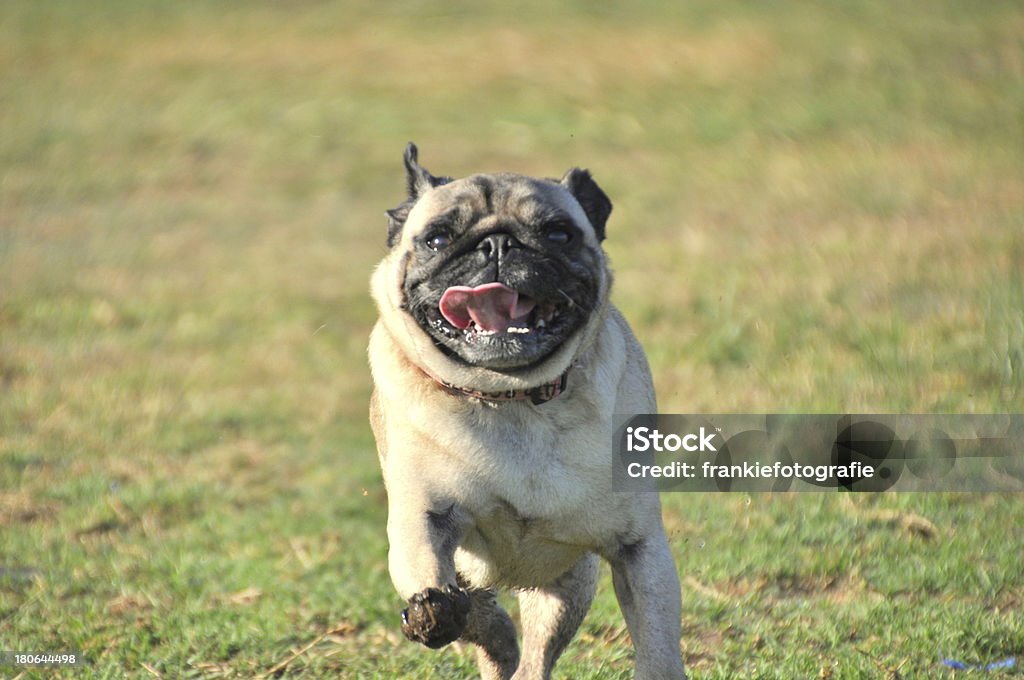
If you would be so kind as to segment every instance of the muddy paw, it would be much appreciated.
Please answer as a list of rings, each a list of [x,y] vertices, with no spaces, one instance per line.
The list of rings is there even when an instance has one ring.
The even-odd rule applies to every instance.
[[[402,632],[410,640],[421,643],[430,648],[440,648],[459,638],[465,628],[470,607],[470,598],[465,591],[447,584],[443,589],[428,588],[410,598],[408,607],[402,611]]]

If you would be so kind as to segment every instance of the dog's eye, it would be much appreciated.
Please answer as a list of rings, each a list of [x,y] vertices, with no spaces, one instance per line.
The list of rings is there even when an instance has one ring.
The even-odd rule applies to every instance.
[[[555,228],[547,231],[546,236],[547,240],[558,245],[564,245],[570,242],[572,238],[572,236],[567,230]]]
[[[432,250],[437,251],[441,250],[447,247],[451,244],[451,239],[449,235],[445,233],[435,233],[428,236],[425,241],[426,245]]]

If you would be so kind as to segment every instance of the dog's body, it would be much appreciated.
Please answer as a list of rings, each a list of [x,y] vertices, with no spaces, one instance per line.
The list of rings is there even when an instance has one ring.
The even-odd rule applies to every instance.
[[[663,531],[657,494],[613,493],[611,465],[612,414],[655,412],[653,386],[643,352],[620,313],[608,301],[610,276],[600,243],[611,204],[585,171],[573,170],[559,183],[510,175],[479,175],[456,181],[435,178],[421,168],[411,144],[406,156],[411,199],[391,213],[390,252],[373,275],[372,293],[382,315],[371,336],[369,354],[376,387],[370,411],[389,499],[389,568],[396,590],[410,605],[403,615],[403,632],[411,639],[436,648],[460,638],[476,644],[484,678],[545,679],[585,615],[595,591],[599,555],[611,563],[616,592],[636,648],[638,678],[683,678],[679,647],[680,602],[678,578]],[[493,588],[508,587],[518,590],[524,643],[520,655],[512,622],[494,600]]]

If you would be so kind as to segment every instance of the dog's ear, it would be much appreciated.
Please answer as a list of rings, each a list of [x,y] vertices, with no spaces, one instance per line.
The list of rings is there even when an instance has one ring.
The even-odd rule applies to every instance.
[[[387,245],[390,249],[398,242],[402,229],[415,202],[415,199],[408,199],[395,208],[385,211],[388,218]]]
[[[452,181],[452,177],[435,177],[418,163],[418,149],[414,143],[409,142],[404,153],[404,164],[406,169],[408,194],[410,199],[417,199],[429,189],[446,184]]]
[[[435,177],[418,163],[418,150],[414,143],[409,142],[405,150],[403,159],[406,171],[408,198],[396,208],[386,211],[388,218],[388,230],[387,243],[389,247],[393,246],[398,240],[402,228],[415,202],[428,190],[448,183],[452,181],[452,177]]]
[[[589,171],[585,169],[572,168],[565,173],[560,182],[574,197],[583,209],[594,229],[599,241],[603,241],[605,237],[605,226],[612,209],[612,203],[604,192],[593,179]]]

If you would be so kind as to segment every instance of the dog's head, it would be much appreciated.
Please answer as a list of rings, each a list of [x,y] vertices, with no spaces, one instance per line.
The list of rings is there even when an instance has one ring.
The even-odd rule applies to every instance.
[[[388,242],[390,251],[374,277],[374,294],[383,317],[400,343],[409,340],[410,358],[433,375],[457,384],[490,389],[530,386],[564,372],[601,319],[611,281],[601,244],[611,203],[586,170],[571,168],[560,181],[537,179],[514,174],[479,174],[457,180],[434,176],[418,164],[416,147],[410,143],[405,154],[409,196],[400,206],[388,212]]]

